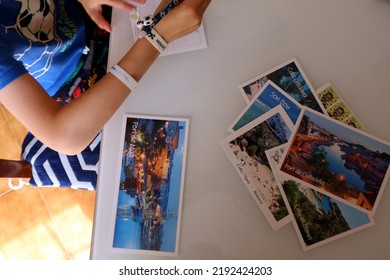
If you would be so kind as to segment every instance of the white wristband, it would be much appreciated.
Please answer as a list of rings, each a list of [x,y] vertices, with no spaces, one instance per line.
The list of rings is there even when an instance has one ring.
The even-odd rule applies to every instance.
[[[138,82],[131,76],[122,68],[118,65],[114,65],[110,70],[111,75],[112,74],[124,84],[132,91],[138,86]]]
[[[148,40],[160,53],[164,51],[166,48],[168,44],[157,32],[154,28],[151,28],[149,33],[146,33],[145,36]]]

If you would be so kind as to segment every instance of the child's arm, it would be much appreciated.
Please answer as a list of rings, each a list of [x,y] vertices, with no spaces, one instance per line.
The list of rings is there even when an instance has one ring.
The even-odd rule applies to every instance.
[[[16,118],[24,124],[26,128],[45,144],[53,149],[66,154],[75,154],[83,150],[93,139],[128,96],[131,92],[124,84],[113,75],[109,73],[83,95],[63,107],[53,100],[35,80],[28,74],[19,77],[0,91],[0,100]],[[168,42],[188,34],[195,30],[199,25],[210,0],[187,0],[176,7],[155,26],[155,30]],[[138,82],[160,54],[157,50],[145,37],[138,40],[117,64]]]

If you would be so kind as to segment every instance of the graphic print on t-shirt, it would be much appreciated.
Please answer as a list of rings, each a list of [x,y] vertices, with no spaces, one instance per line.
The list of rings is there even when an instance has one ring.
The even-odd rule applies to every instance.
[[[36,1],[20,0],[20,8],[15,21],[15,25],[5,27],[6,31],[11,28],[16,30],[18,34],[29,41],[29,46],[20,53],[15,54],[15,58],[18,60],[22,60],[31,49],[33,41],[34,43],[41,42],[44,46],[42,53],[37,55],[29,62],[24,62],[26,69],[36,78],[38,78],[46,73],[49,69],[51,65],[53,57],[62,45],[62,39],[56,34],[55,25],[55,5],[53,0],[42,0]],[[33,67],[40,64],[42,68],[35,69]]]

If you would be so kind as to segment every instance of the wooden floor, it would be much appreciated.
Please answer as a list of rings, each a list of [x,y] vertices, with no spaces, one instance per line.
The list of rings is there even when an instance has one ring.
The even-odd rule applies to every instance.
[[[17,190],[11,190],[8,185],[8,180],[0,178],[0,260],[64,260],[68,259],[83,260],[89,260],[95,197],[95,191],[85,191],[62,188],[39,188],[27,186]],[[0,103],[0,159],[20,159],[21,145],[26,133],[25,129]]]

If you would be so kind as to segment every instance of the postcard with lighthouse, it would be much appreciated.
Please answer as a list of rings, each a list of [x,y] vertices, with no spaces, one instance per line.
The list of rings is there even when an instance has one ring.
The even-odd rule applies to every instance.
[[[188,136],[189,119],[135,115],[126,115],[123,124],[120,152],[117,184],[115,188],[116,207],[113,211],[112,225],[113,233],[112,246],[113,250],[152,255],[177,255],[178,249],[180,223]]]

